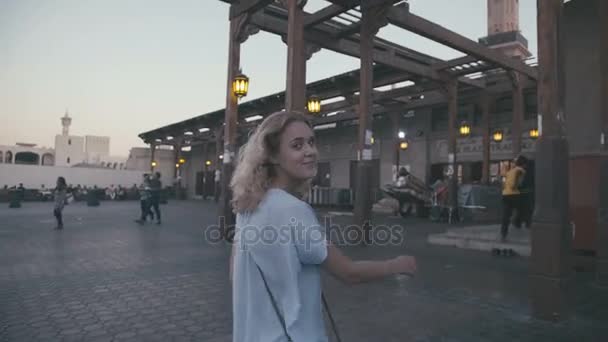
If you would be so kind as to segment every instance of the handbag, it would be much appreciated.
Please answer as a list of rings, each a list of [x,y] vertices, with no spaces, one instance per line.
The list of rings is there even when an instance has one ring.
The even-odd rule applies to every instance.
[[[258,264],[253,261],[259,271],[270,299],[275,312],[280,323],[282,327],[288,342],[294,342],[287,330],[285,321],[278,308],[278,306],[274,297],[265,278],[264,274]],[[333,331],[337,341],[342,342],[337,329],[335,322],[331,313],[325,297],[323,293],[321,293],[322,300],[324,308],[327,313]]]

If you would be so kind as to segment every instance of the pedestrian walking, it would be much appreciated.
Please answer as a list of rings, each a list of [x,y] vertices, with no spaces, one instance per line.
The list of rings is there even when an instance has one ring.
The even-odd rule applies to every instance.
[[[63,229],[63,223],[62,212],[66,202],[67,198],[67,185],[66,181],[64,177],[58,177],[56,183],[56,187],[54,191],[54,210],[53,212],[57,222],[55,229],[59,230]]]
[[[232,208],[236,213],[236,234],[232,249],[230,268],[233,290],[233,342],[260,341],[329,341],[325,331],[321,306],[322,299],[320,273],[321,266],[346,283],[358,283],[386,277],[393,274],[415,272],[416,265],[414,257],[404,256],[382,261],[353,261],[326,239],[313,210],[303,199],[317,171],[317,151],[312,125],[304,114],[287,112],[271,114],[259,125],[239,152],[238,161],[230,186],[233,192]]]
[[[528,159],[520,155],[514,160],[515,164],[506,174],[502,192],[503,212],[501,230],[501,241],[505,241],[508,235],[509,227],[513,213],[515,212],[517,216],[514,221],[516,228],[521,228],[521,220],[520,218],[522,214],[521,200],[519,187],[526,172],[524,168]]]
[[[150,180],[150,205],[153,210],[156,217],[156,223],[160,225],[161,223],[161,213],[159,205],[160,203],[160,199],[162,188],[161,176],[160,172],[156,172]]]
[[[140,208],[141,210],[140,217],[134,221],[140,224],[144,224],[146,222],[148,215],[152,221],[154,219],[154,215],[151,209],[151,188],[149,176],[148,174],[144,174],[142,183],[139,187]]]

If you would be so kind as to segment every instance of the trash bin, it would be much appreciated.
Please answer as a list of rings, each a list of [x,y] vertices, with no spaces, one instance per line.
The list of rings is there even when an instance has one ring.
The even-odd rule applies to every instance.
[[[93,190],[89,190],[91,191],[88,191],[86,196],[87,206],[98,206],[100,205],[100,201],[99,201],[97,192]]]
[[[168,190],[166,189],[160,191],[159,202],[161,204],[167,204],[168,202],[168,196],[169,198]]]
[[[14,189],[10,190],[9,190],[8,194],[9,204],[9,208],[20,208],[21,206],[22,192],[19,190]]]

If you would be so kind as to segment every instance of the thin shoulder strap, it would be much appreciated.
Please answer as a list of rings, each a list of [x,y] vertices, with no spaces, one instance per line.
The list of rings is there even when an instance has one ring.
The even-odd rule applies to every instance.
[[[341,338],[338,332],[337,327],[334,320],[329,308],[326,298],[323,292],[321,294],[323,304],[326,312],[327,312],[333,332],[336,338],[337,342],[342,342]]]
[[[286,324],[284,319],[279,310],[275,299],[270,290],[269,286],[261,269],[258,264],[254,262],[259,271],[272,304],[279,321],[289,342],[293,342],[293,341],[287,331]],[[324,307],[325,311],[327,312],[330,323],[337,342],[342,342],[341,338],[338,332],[337,327],[332,315],[324,293],[321,293],[322,300]]]
[[[285,321],[278,308],[278,306],[276,302],[274,297],[271,292],[268,284],[261,269],[258,264],[254,262],[259,271],[265,286],[276,314],[283,329],[284,333],[287,338],[288,342],[293,342],[293,341],[288,333]]]

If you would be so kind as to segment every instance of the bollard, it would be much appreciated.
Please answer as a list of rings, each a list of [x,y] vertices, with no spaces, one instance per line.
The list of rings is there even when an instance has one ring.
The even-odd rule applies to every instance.
[[[21,191],[17,190],[9,190],[8,194],[9,202],[9,208],[20,208],[21,206]]]
[[[96,191],[92,190],[89,190],[86,196],[87,206],[99,206],[100,204],[100,202],[97,196],[98,196]]]

